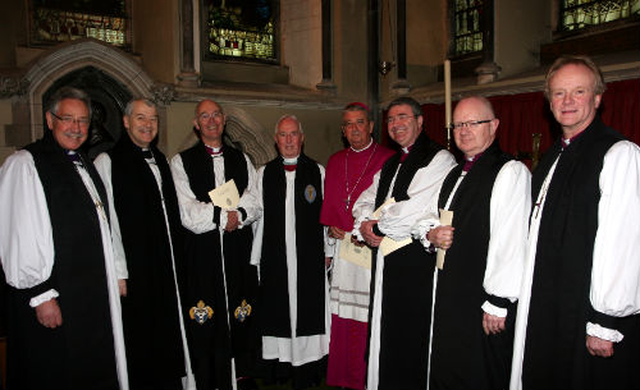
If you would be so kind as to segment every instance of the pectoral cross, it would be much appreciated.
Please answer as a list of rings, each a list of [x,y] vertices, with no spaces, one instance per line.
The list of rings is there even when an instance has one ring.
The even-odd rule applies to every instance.
[[[350,206],[350,196],[349,194],[345,200],[344,198],[345,206],[345,210],[348,210]]]

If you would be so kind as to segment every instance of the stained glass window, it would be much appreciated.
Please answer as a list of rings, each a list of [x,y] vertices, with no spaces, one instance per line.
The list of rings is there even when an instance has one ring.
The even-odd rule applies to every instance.
[[[482,13],[483,0],[454,0],[454,49],[454,56],[458,56],[474,52],[480,52],[483,48],[483,36],[481,19]]]
[[[277,55],[275,47],[276,41],[276,20],[277,1],[271,0],[205,0],[206,9],[208,13],[206,28],[208,39],[207,53],[209,58],[235,59],[239,58],[265,60],[277,60]]]
[[[126,32],[127,26],[126,5],[125,0],[31,0],[32,40],[37,43],[64,42],[86,37],[95,38],[116,46],[127,46]]]
[[[563,0],[561,4],[560,17],[561,22],[560,31],[569,31],[602,24],[618,20],[632,17],[640,15],[640,0]]]

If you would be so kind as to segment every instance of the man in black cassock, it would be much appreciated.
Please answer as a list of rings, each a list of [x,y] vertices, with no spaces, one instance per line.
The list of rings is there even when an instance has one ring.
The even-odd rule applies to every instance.
[[[63,389],[77,390],[92,389],[108,390],[127,389],[128,385],[114,248],[122,244],[110,234],[110,207],[102,181],[87,155],[79,149],[87,138],[90,121],[90,102],[86,93],[65,86],[54,94],[47,106],[46,121],[49,128],[42,138],[10,156],[0,170],[0,256],[10,291],[8,334],[7,385],[10,389],[54,390]]]
[[[592,60],[583,56],[564,56],[555,61],[547,73],[545,90],[552,112],[562,129],[562,136],[544,155],[532,177],[532,198],[535,203],[531,215],[527,263],[517,316],[511,389],[640,389],[639,363],[640,359],[640,227],[637,217],[640,213],[640,148],[603,123],[597,113],[605,88],[602,74]]]
[[[209,195],[210,191],[232,180],[242,201],[246,190],[255,184],[255,169],[247,156],[242,152],[223,143],[222,139],[226,117],[221,107],[211,100],[203,100],[196,107],[194,125],[200,140],[192,147],[176,155],[170,163],[177,191],[182,223],[187,229],[185,240],[186,254],[181,281],[183,288],[183,308],[187,323],[187,333],[192,364],[198,390],[256,388],[252,378],[260,349],[260,342],[255,319],[258,282],[256,266],[250,265],[250,253],[253,234],[244,224],[246,213],[244,209],[235,207],[229,198],[230,204],[214,205]]]
[[[437,194],[446,174],[455,164],[455,158],[440,146],[428,138],[422,127],[424,118],[419,103],[412,98],[402,97],[390,102],[387,121],[387,128],[390,136],[402,149],[387,160],[380,171],[374,177],[372,185],[360,195],[353,209],[355,219],[354,233],[372,247],[377,249],[373,255],[368,351],[367,388],[371,390],[426,389],[427,383],[428,351],[432,288],[435,255],[426,251],[412,229],[422,219],[437,220]],[[396,250],[385,253],[380,247],[383,240],[407,243]]]
[[[302,152],[304,137],[301,123],[294,115],[283,115],[276,123],[274,139],[279,152],[278,156],[259,169],[256,185],[244,205],[248,215],[247,221],[257,221],[254,225],[256,234],[252,252],[252,264],[259,265],[261,306],[260,329],[262,337],[262,357],[266,362],[266,380],[291,381],[294,389],[302,389],[319,384],[326,371],[326,356],[329,350],[330,321],[328,307],[328,284],[325,267],[324,229],[319,220],[323,199],[324,168]]]
[[[499,123],[488,100],[482,97],[474,96],[460,100],[453,113],[453,130],[455,143],[465,156],[447,176],[439,193],[439,208],[453,212],[453,224],[436,227],[428,232],[428,241],[439,248],[446,249],[445,261],[437,271],[434,307],[433,331],[430,364],[430,389],[507,389],[509,382],[516,303],[521,287],[521,278],[524,265],[530,206],[530,173],[527,167],[502,151],[495,136]]]
[[[166,157],[154,144],[158,133],[158,116],[155,104],[147,99],[135,99],[127,104],[123,121],[126,130],[111,151],[99,155],[94,162],[103,180],[108,194],[112,197],[118,221],[112,224],[122,238],[125,253],[122,260],[129,277],[119,280],[124,294],[122,300],[123,322],[130,386],[130,390],[174,390],[183,388],[182,378],[185,377],[184,389],[195,389],[188,359],[175,270],[182,264],[183,250],[183,233],[174,184]]]

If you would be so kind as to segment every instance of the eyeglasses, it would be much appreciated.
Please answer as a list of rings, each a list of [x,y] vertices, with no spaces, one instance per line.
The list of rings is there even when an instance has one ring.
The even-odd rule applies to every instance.
[[[491,122],[494,119],[488,119],[484,120],[479,120],[463,122],[457,122],[452,124],[452,128],[455,130],[458,130],[464,127],[465,128],[475,128],[482,124]]]
[[[343,129],[347,129],[353,127],[361,128],[365,126],[365,120],[361,119],[359,119],[354,122],[346,122],[342,123],[341,128]]]
[[[218,119],[222,117],[223,115],[224,114],[220,111],[216,111],[210,114],[208,113],[203,113],[198,116],[198,118],[202,121],[207,121],[211,118]]]
[[[417,117],[416,115],[400,114],[396,116],[390,116],[387,118],[387,122],[388,124],[392,124],[396,121],[403,122],[408,120],[408,119]]]
[[[51,115],[64,124],[68,126],[73,125],[77,123],[79,126],[84,127],[88,127],[90,123],[90,119],[85,117],[79,118],[75,118],[71,116],[65,116],[61,117],[50,111]]]

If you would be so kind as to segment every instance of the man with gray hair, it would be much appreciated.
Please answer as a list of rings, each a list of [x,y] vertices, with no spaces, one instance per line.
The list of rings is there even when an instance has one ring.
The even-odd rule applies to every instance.
[[[251,203],[244,206],[247,211],[247,221],[258,220],[255,228],[256,232],[252,253],[252,264],[260,266],[261,316],[261,327],[263,350],[262,357],[268,362],[271,369],[270,379],[284,380],[291,377],[294,389],[301,389],[319,384],[326,370],[326,357],[329,347],[328,285],[325,268],[325,238],[324,229],[319,220],[323,197],[324,168],[302,152],[304,137],[301,124],[294,115],[285,115],[278,120],[274,138],[280,155],[259,169]]]
[[[124,253],[119,256],[122,272],[121,278],[123,322],[130,386],[132,390],[160,389],[173,390],[183,389],[183,376],[185,389],[196,389],[191,371],[177,285],[176,270],[183,261],[183,233],[174,183],[166,157],[156,146],[159,119],[155,103],[145,99],[134,99],[127,104],[123,120],[125,132],[110,152],[99,154],[94,163],[102,178],[116,214],[112,221],[112,227],[122,238]]]
[[[90,159],[80,148],[87,138],[90,121],[90,102],[86,93],[65,86],[52,95],[45,114],[48,127],[42,138],[10,156],[0,170],[0,214],[3,220],[0,226],[0,257],[10,289],[10,310],[8,336],[8,388],[40,390],[128,389],[128,384],[114,248],[121,244],[110,230],[110,207],[104,186]]]

